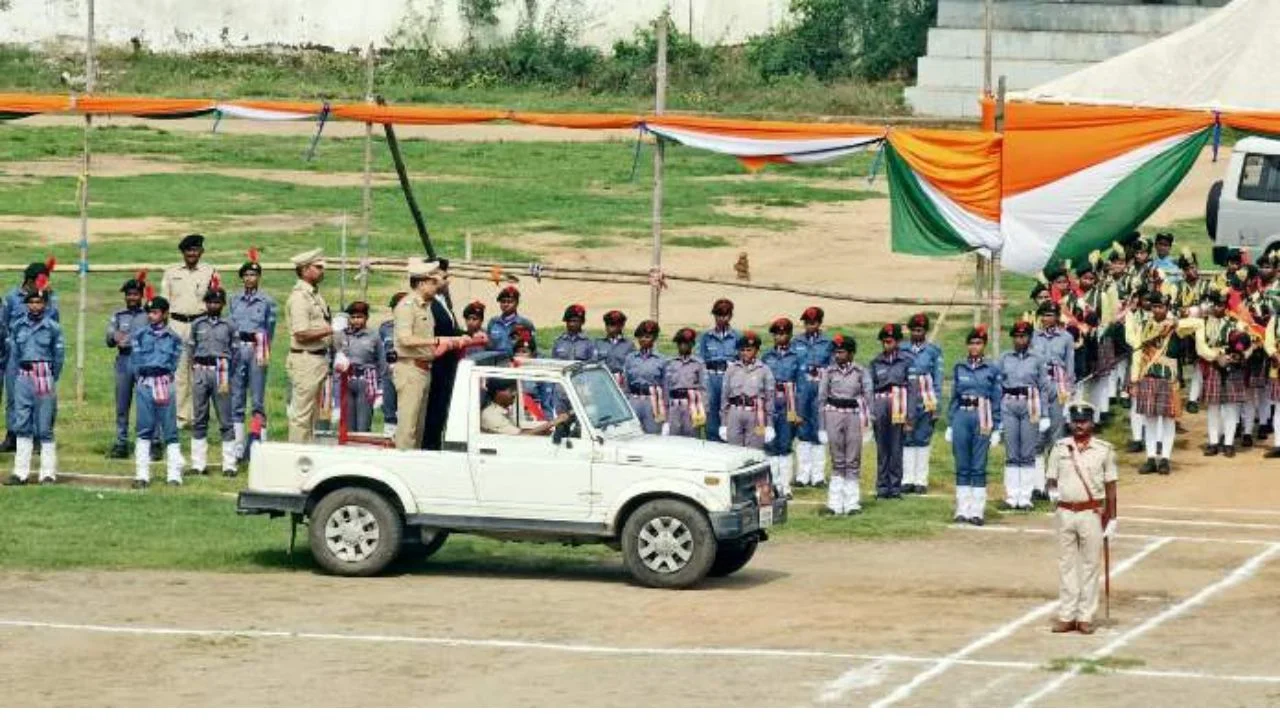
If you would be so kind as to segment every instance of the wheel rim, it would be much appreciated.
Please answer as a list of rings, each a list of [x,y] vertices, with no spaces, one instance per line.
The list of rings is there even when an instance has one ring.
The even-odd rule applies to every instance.
[[[651,519],[639,531],[637,552],[642,563],[649,569],[657,573],[668,574],[678,572],[686,566],[692,558],[694,542],[693,536],[689,528],[679,519],[667,516]]]
[[[326,545],[331,554],[343,562],[354,563],[366,560],[378,547],[381,532],[376,519],[366,508],[354,505],[347,505],[337,509],[327,518],[324,536]]]

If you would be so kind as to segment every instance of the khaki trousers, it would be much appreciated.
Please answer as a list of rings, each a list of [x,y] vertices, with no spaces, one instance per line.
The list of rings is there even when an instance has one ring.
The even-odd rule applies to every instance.
[[[393,368],[393,381],[397,397],[397,422],[394,440],[395,447],[400,450],[421,449],[427,406],[427,399],[430,387],[430,373],[409,362],[397,362]]]
[[[1055,524],[1058,540],[1060,584],[1058,619],[1065,622],[1092,622],[1098,606],[1103,542],[1101,515],[1095,511],[1071,511],[1060,508],[1055,511]]]
[[[304,353],[290,353],[286,363],[286,371],[291,384],[291,398],[288,415],[288,441],[292,443],[310,443],[314,436],[314,425],[319,403],[319,396],[328,372],[327,356]]]
[[[177,369],[175,373],[176,391],[176,414],[178,426],[183,427],[188,426],[193,416],[192,381],[191,358],[187,345],[190,338],[191,328],[191,323],[170,319],[169,326],[182,340],[181,352]]]

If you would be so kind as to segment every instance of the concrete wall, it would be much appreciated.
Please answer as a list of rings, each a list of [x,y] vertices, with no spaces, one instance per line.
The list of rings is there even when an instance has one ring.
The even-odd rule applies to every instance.
[[[432,37],[441,45],[456,46],[468,33],[458,11],[458,0],[95,0],[96,34],[103,43],[124,45],[136,37],[152,50],[180,51],[275,44],[289,45],[314,44],[343,49],[362,47],[371,41],[381,45],[410,17],[419,18],[418,27],[433,27]],[[580,40],[604,48],[656,18],[669,2],[675,25],[705,43],[737,43],[775,27],[784,17],[789,0],[535,0],[539,17],[555,11],[572,21],[581,31]],[[80,43],[85,31],[86,0],[9,0],[9,10],[0,11],[0,42],[37,45],[51,42]],[[515,28],[526,8],[526,0],[506,0],[499,13],[501,23],[494,35],[505,35]]]

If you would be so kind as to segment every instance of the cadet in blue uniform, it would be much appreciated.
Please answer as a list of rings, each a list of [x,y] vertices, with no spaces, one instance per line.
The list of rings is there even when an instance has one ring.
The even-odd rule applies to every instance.
[[[585,321],[586,310],[581,304],[575,304],[567,307],[562,316],[566,330],[555,340],[552,350],[552,358],[560,360],[581,361],[589,361],[595,358],[595,347],[593,341],[582,333],[582,328]]]
[[[632,341],[624,336],[624,330],[627,320],[626,315],[619,310],[612,310],[604,314],[603,321],[606,331],[605,337],[595,341],[595,356],[603,363],[619,382],[619,386],[623,388],[622,379],[623,365],[627,356],[636,349]]]
[[[146,305],[148,322],[135,330],[130,340],[133,350],[130,356],[134,375],[136,379],[137,437],[135,452],[135,489],[145,489],[150,483],[150,446],[153,441],[165,444],[167,459],[167,483],[180,486],[183,461],[179,444],[176,419],[175,376],[182,350],[182,340],[168,325],[169,302],[163,297],[153,297]]]
[[[1042,327],[1032,336],[1031,350],[1045,358],[1047,371],[1054,389],[1044,406],[1050,419],[1050,429],[1039,445],[1033,476],[1034,488],[1032,496],[1034,500],[1048,500],[1044,470],[1044,454],[1063,436],[1065,424],[1063,412],[1075,383],[1074,368],[1074,338],[1060,326],[1060,307],[1051,301],[1040,305],[1037,312]]]
[[[912,383],[915,387],[917,399],[910,410],[912,430],[904,438],[904,466],[903,493],[927,494],[931,445],[942,390],[943,356],[941,348],[927,339],[929,320],[924,313],[913,315],[908,324],[910,341],[907,347],[914,357],[910,370]]]
[[[691,353],[698,334],[692,329],[685,327],[672,336],[677,349],[677,355],[668,361],[664,373],[664,382],[667,398],[667,421],[662,427],[662,434],[686,437],[698,437],[699,430],[706,424],[707,374],[703,362]]]
[[[395,347],[394,336],[394,319],[388,319],[380,325],[378,333],[383,346],[387,370],[381,378],[383,399],[382,410],[384,421],[383,436],[389,438],[394,437],[397,424],[397,396],[390,368],[394,367],[398,357]],[[407,293],[398,291],[390,298],[389,307],[392,311]],[[484,304],[474,303],[471,305],[479,305],[479,320],[483,322]],[[473,310],[470,304],[464,312],[464,318],[471,320],[466,313]]]
[[[1001,403],[1002,395],[999,369],[986,361],[987,330],[983,325],[970,331],[967,337],[968,355],[965,361],[956,363],[953,369],[953,392],[949,407],[946,439],[952,446],[956,472],[956,500],[955,521],[980,526],[984,524],[986,498],[988,449],[1000,443]]]
[[[382,378],[388,374],[384,345],[379,335],[367,327],[369,308],[367,303],[356,301],[347,306],[348,326],[336,337],[335,348],[341,355],[341,363],[335,362],[335,370],[348,374],[343,412],[347,420],[347,428],[353,432],[367,433],[371,430],[374,410]]]
[[[266,433],[264,400],[271,349],[278,317],[276,301],[260,289],[262,270],[256,249],[250,248],[248,261],[240,266],[238,273],[245,289],[231,297],[229,319],[235,333],[230,400],[234,437],[235,458],[239,461],[245,458],[246,427],[245,423],[246,401],[252,405],[252,415],[260,417],[262,433]]]
[[[47,315],[46,306],[48,299],[47,276],[41,275],[25,296],[25,314],[16,319],[8,329],[8,356],[16,371],[13,393],[15,423],[9,427],[15,432],[15,453],[13,473],[7,484],[20,485],[28,483],[35,441],[40,441],[39,484],[50,484],[56,481],[56,447],[54,432],[57,410],[56,384],[62,371],[65,351],[62,331],[57,321]]]
[[[536,328],[532,322],[518,313],[520,294],[518,289],[513,286],[507,286],[498,294],[497,299],[501,313],[490,320],[486,330],[489,340],[489,349],[512,355],[512,343],[513,333],[518,326],[526,328],[531,336],[536,334]]]
[[[770,463],[775,485],[783,496],[791,496],[791,487],[793,467],[792,454],[792,442],[795,428],[800,419],[798,408],[798,385],[802,376],[801,358],[792,346],[793,323],[787,318],[778,318],[770,326],[769,330],[774,340],[774,347],[764,354],[762,361],[773,375],[775,383],[773,416],[774,440],[765,447]]]
[[[146,284],[146,271],[140,271],[137,276],[124,283],[120,290],[124,294],[125,308],[114,313],[108,321],[105,334],[106,347],[117,350],[114,368],[116,427],[116,439],[108,457],[120,459],[129,457],[129,425],[135,381],[132,373],[130,357],[132,350],[130,339],[133,330],[146,324],[146,313],[142,306],[143,296]]]
[[[738,355],[739,333],[730,326],[733,315],[734,305],[730,300],[722,298],[714,302],[711,311],[714,321],[714,327],[704,332],[699,338],[697,350],[706,367],[708,374],[708,392],[706,436],[708,440],[719,441],[721,421],[721,392],[728,363],[734,360]]]
[[[1006,448],[1006,460],[1003,479],[1006,497],[1003,508],[1007,510],[1032,510],[1032,493],[1034,489],[1035,463],[1041,434],[1048,431],[1051,423],[1045,399],[1055,392],[1049,377],[1044,359],[1030,350],[1031,335],[1034,331],[1031,322],[1019,321],[1010,330],[1014,348],[1002,355],[996,365],[1002,381],[1001,427]]]
[[[37,278],[42,275],[48,278],[56,265],[54,257],[48,257],[44,263],[38,262],[29,264],[24,271],[22,284],[5,295],[0,310],[0,322],[4,326],[0,333],[7,336],[12,326],[17,320],[26,315],[25,299],[28,292],[34,289]],[[6,435],[0,446],[0,452],[11,452],[15,451],[14,414],[14,382],[17,376],[17,366],[11,360],[6,351],[0,352],[3,357],[4,382],[3,391],[5,403]],[[60,318],[57,294],[51,289],[46,288],[47,298],[45,313],[52,321],[59,322]]]
[[[806,331],[792,341],[801,362],[801,373],[797,383],[797,399],[800,421],[797,427],[796,455],[798,462],[796,477],[796,485],[821,487],[825,484],[826,456],[818,437],[821,409],[818,402],[818,388],[822,371],[832,364],[835,352],[833,341],[821,330],[825,312],[819,307],[808,307],[802,313],[800,319]]]
[[[192,360],[192,393],[193,411],[191,445],[191,470],[194,474],[207,475],[208,440],[207,435],[212,406],[217,412],[222,455],[222,475],[233,478],[237,471],[237,451],[231,417],[230,382],[233,364],[232,355],[237,335],[231,323],[221,317],[227,296],[215,273],[204,295],[205,313],[191,323],[187,351]]]
[[[654,343],[659,331],[658,323],[646,319],[637,326],[634,333],[639,348],[630,354],[624,363],[623,374],[629,400],[646,433],[658,434],[665,420],[664,379],[667,361],[664,357],[654,351]]]
[[[905,432],[910,430],[909,408],[914,392],[910,386],[910,366],[914,356],[898,347],[902,339],[901,326],[894,324],[883,326],[877,336],[884,351],[875,357],[870,364],[874,396],[873,420],[877,447],[877,498],[898,499],[902,497],[902,480],[903,464],[902,445]]]

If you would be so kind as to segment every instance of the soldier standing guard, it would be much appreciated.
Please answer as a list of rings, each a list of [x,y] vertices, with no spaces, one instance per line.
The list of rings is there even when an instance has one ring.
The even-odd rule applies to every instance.
[[[217,410],[222,457],[221,465],[223,477],[234,477],[237,471],[237,448],[233,431],[230,401],[230,384],[233,347],[237,338],[232,324],[220,317],[226,301],[226,295],[215,273],[205,294],[205,314],[191,324],[190,337],[186,344],[188,354],[192,361],[193,383],[193,412],[191,450],[191,472],[200,475],[208,475],[207,464],[208,447],[207,434],[212,406]]]
[[[257,250],[250,247],[247,261],[240,266],[238,275],[243,284],[243,291],[231,296],[229,319],[237,336],[233,351],[231,390],[230,401],[234,436],[235,456],[238,462],[245,459],[246,436],[245,415],[246,402],[252,407],[251,414],[259,419],[260,437],[265,438],[266,428],[265,395],[271,348],[277,323],[277,308],[275,300],[260,289],[262,271]]]
[[[191,360],[187,352],[191,324],[204,313],[204,296],[214,273],[213,266],[201,262],[205,239],[202,235],[194,234],[183,237],[178,246],[184,262],[164,270],[161,282],[161,294],[170,303],[169,321],[171,327],[183,342],[183,348],[176,375],[177,424],[185,428],[190,422],[192,410],[191,375]]]
[[[770,462],[772,474],[779,494],[790,497],[793,466],[792,457],[792,443],[795,429],[800,420],[797,395],[797,388],[803,374],[801,366],[802,360],[792,346],[793,324],[789,318],[777,318],[770,326],[769,330],[774,340],[774,347],[764,354],[762,361],[774,376],[775,388],[773,408],[775,439],[765,447]]]
[[[368,303],[357,301],[347,306],[348,325],[343,332],[335,336],[335,372],[348,374],[343,407],[348,429],[353,432],[367,433],[371,430],[374,407],[381,390],[381,378],[387,374],[387,364],[384,346],[378,334],[367,328],[369,309]]]
[[[1148,296],[1150,314],[1140,319],[1136,314],[1129,317],[1127,333],[1130,345],[1134,348],[1131,381],[1134,387],[1132,411],[1143,416],[1146,454],[1146,463],[1137,471],[1141,474],[1155,473],[1170,474],[1170,463],[1175,437],[1175,423],[1181,409],[1176,381],[1177,367],[1177,349],[1173,341],[1177,322],[1168,315],[1167,299],[1160,292],[1151,292]]]
[[[856,341],[853,337],[837,334],[832,342],[835,349],[833,365],[823,371],[820,382],[818,400],[820,409],[819,448],[830,448],[833,471],[825,506],[818,511],[822,515],[855,515],[861,513],[860,496],[861,465],[863,440],[870,432],[870,414],[873,406],[872,381],[869,370],[852,361],[856,351]]]
[[[1042,327],[1032,336],[1032,351],[1038,353],[1045,359],[1048,373],[1054,390],[1045,404],[1050,422],[1050,428],[1039,449],[1033,476],[1032,500],[1047,500],[1044,468],[1044,453],[1063,435],[1064,421],[1064,409],[1070,397],[1074,381],[1074,340],[1070,334],[1060,328],[1060,307],[1052,302],[1040,305],[1037,312]]]
[[[1015,323],[1010,332],[1014,347],[1002,355],[996,366],[1002,383],[1001,422],[1006,448],[1006,459],[1003,482],[1006,496],[1003,508],[1007,510],[1031,510],[1035,475],[1035,463],[1041,435],[1049,430],[1051,424],[1044,401],[1054,390],[1043,358],[1029,349],[1033,331],[1033,324],[1024,320]]]
[[[552,358],[560,360],[581,361],[589,361],[595,358],[595,343],[581,333],[586,313],[585,307],[579,304],[567,306],[562,316],[566,329],[554,342],[552,350]]]
[[[137,276],[125,282],[119,290],[124,294],[125,308],[114,313],[108,321],[105,336],[106,346],[117,350],[114,368],[116,427],[116,438],[108,457],[119,459],[129,458],[129,425],[135,381],[131,368],[130,355],[133,349],[129,341],[133,330],[146,324],[146,312],[142,306],[146,283],[146,270],[138,272]]]
[[[1086,403],[1075,403],[1068,407],[1071,424],[1071,436],[1055,442],[1045,469],[1048,482],[1058,497],[1055,524],[1058,541],[1058,564],[1060,575],[1060,590],[1057,618],[1051,629],[1056,633],[1076,631],[1091,635],[1098,602],[1103,541],[1114,536],[1116,528],[1116,482],[1118,478],[1114,448],[1109,443],[1093,436],[1094,409]]]
[[[8,329],[8,355],[17,372],[13,388],[15,421],[11,428],[15,434],[15,452],[13,472],[7,484],[24,486],[28,481],[35,442],[40,441],[40,463],[38,477],[41,485],[56,483],[57,470],[54,428],[57,411],[57,385],[66,355],[61,325],[46,314],[48,277],[41,274],[25,296],[26,314],[15,321]]]
[[[806,331],[794,340],[793,344],[801,360],[802,370],[798,383],[798,400],[800,420],[797,430],[796,454],[798,462],[796,485],[821,486],[825,484],[826,460],[824,449],[819,442],[818,432],[821,421],[822,408],[817,398],[822,371],[831,365],[835,350],[833,342],[821,329],[825,314],[823,309],[815,306],[804,309],[800,319]]]
[[[56,265],[55,257],[50,256],[43,262],[32,262],[25,268],[22,283],[4,296],[3,305],[0,309],[0,361],[0,369],[4,373],[3,391],[5,402],[6,436],[0,446],[0,452],[14,452],[16,445],[14,406],[14,384],[19,370],[8,355],[6,339],[8,332],[14,323],[27,314],[25,299],[28,293],[35,288],[36,280],[43,275],[48,279]],[[57,295],[51,288],[47,288],[48,297],[44,314],[57,323],[60,319]]]
[[[677,355],[667,362],[664,373],[664,384],[668,401],[667,421],[662,428],[662,434],[696,438],[706,423],[707,373],[703,362],[691,353],[697,338],[697,332],[687,327],[678,331],[672,339],[677,348]]]
[[[913,357],[910,372],[911,383],[916,386],[916,399],[910,410],[912,430],[904,438],[903,461],[903,493],[927,494],[931,445],[942,388],[943,354],[940,346],[928,341],[929,321],[925,314],[919,313],[911,318],[908,324],[910,342],[906,349],[912,353]]]
[[[757,360],[761,343],[760,338],[752,331],[746,331],[739,340],[739,359],[730,363],[725,373],[721,397],[721,424],[719,435],[721,440],[735,446],[762,448],[776,439],[774,398],[776,382],[769,368]]]
[[[131,359],[133,373],[136,379],[136,404],[137,408],[134,489],[146,489],[150,481],[150,448],[153,441],[165,445],[167,458],[167,482],[171,485],[181,485],[183,460],[179,443],[173,392],[174,377],[182,351],[183,340],[169,327],[168,302],[164,297],[151,297],[146,304],[148,323],[135,329],[130,341],[133,348]]]
[[[667,360],[654,351],[654,343],[660,330],[656,322],[647,319],[636,326],[634,333],[639,348],[628,356],[624,364],[623,375],[629,401],[645,432],[651,434],[659,433],[666,421],[666,405],[664,383]]]
[[[383,435],[389,438],[394,437],[398,418],[398,406],[392,371],[398,358],[395,350],[394,327],[394,319],[388,319],[379,326],[378,333],[383,345],[386,368],[381,378],[383,399],[382,408],[384,422]],[[408,294],[402,291],[392,295],[388,307],[394,312],[399,302]],[[473,303],[472,305],[479,305],[479,320],[483,322],[483,304]],[[470,320],[466,313],[473,309],[469,306],[464,312],[464,318]]]
[[[512,339],[517,326],[526,328],[531,336],[536,336],[536,328],[531,321],[518,313],[520,294],[519,290],[513,285],[508,285],[499,292],[497,300],[501,313],[491,319],[486,329],[489,340],[489,349],[512,356]]]
[[[606,331],[605,337],[595,341],[595,355],[597,359],[601,360],[618,381],[619,387],[625,389],[622,379],[623,364],[630,353],[636,349],[634,343],[623,334],[627,318],[621,311],[612,310],[604,313],[603,320]]]
[[[872,360],[870,368],[874,393],[873,418],[877,448],[877,497],[883,499],[898,499],[902,498],[903,460],[902,445],[904,436],[910,429],[909,408],[915,392],[910,388],[910,368],[913,358],[910,352],[900,350],[898,344],[903,339],[900,325],[890,324],[883,327],[877,335],[884,351]]]
[[[967,337],[968,355],[966,360],[955,364],[953,371],[953,389],[948,415],[947,441],[952,447],[956,473],[956,506],[954,521],[983,526],[987,495],[987,462],[989,449],[1000,443],[1002,386],[998,367],[987,363],[985,355],[988,335],[984,325],[971,330]]]
[[[714,302],[711,311],[714,321],[714,327],[700,335],[698,343],[698,355],[705,365],[708,373],[708,391],[706,438],[718,442],[721,438],[721,392],[728,363],[738,356],[739,334],[730,325],[733,316],[734,306],[731,300],[721,298]]]
[[[318,285],[324,280],[325,260],[321,249],[317,248],[291,257],[298,279],[290,293],[286,306],[291,338],[290,354],[285,368],[291,383],[288,441],[294,443],[308,443],[314,436],[314,423],[320,403],[320,395],[329,371],[328,357],[334,330],[331,324],[332,318],[328,304],[318,290]]]

